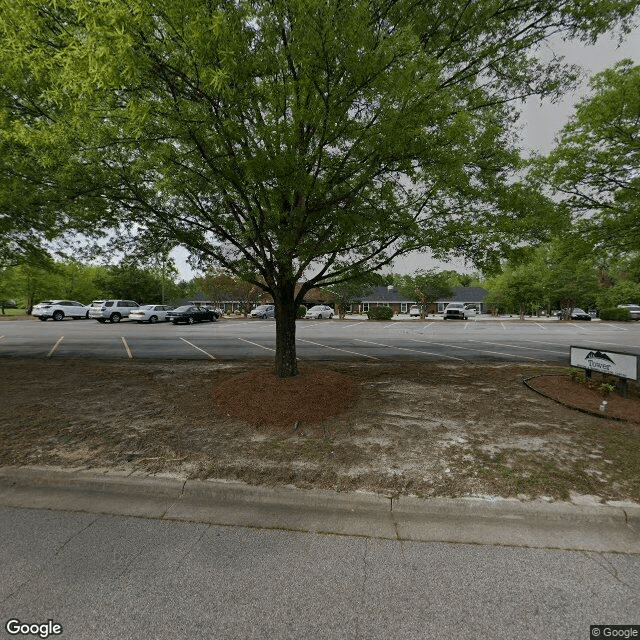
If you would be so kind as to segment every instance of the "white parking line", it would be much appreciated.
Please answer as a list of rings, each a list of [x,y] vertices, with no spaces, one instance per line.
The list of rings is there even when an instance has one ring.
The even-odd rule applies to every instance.
[[[544,330],[545,329],[547,329],[540,323],[536,323],[538,322],[534,323],[534,324]]]
[[[356,339],[354,339],[355,341],[393,349],[401,350],[424,354],[447,358],[457,360],[464,361],[463,359],[451,356],[429,352],[422,350],[413,349],[378,343]],[[411,340],[417,342],[422,342],[417,340]]]
[[[195,345],[182,337],[180,337],[180,339],[191,346],[195,349],[203,353],[209,357],[210,359],[215,360],[216,358],[212,355],[206,351]]]
[[[495,355],[499,355],[517,357],[533,360],[539,360],[539,359],[527,356],[520,355],[509,353],[491,351],[487,350],[464,347],[457,346],[452,344],[442,343],[428,342],[416,340],[411,340],[415,342],[420,342],[428,344],[432,344],[440,346],[444,346],[450,348],[460,349],[470,351],[474,351],[482,353],[487,353]]]
[[[487,341],[473,341],[481,344],[485,344],[513,348],[530,350],[541,351],[551,353],[556,353],[564,355],[567,355],[568,351],[558,351],[547,349],[539,349],[531,347],[522,346],[500,343],[491,342]]]
[[[274,352],[275,352],[275,349],[269,348],[259,344],[242,338],[238,338],[238,340],[245,342],[254,346],[260,347],[260,348]]]
[[[607,323],[604,325],[610,327],[613,329],[621,331],[628,331],[628,329],[623,327],[621,327]]]
[[[301,339],[297,337],[297,341],[323,347],[329,349],[331,349],[359,356],[378,360],[379,358],[372,356],[339,348],[326,345],[319,343]]]
[[[49,359],[55,352],[60,344],[63,340],[64,336],[63,336],[58,339],[58,340],[54,345],[47,355]]]
[[[133,359],[133,356],[131,351],[124,336],[121,336],[121,339],[129,359]]]
[[[6,336],[3,335],[1,337],[0,335],[0,339],[2,339]]]

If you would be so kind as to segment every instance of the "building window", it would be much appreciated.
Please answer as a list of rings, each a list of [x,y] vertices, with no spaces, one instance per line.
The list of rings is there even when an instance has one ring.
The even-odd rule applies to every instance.
[[[401,313],[407,313],[408,305],[408,303],[404,302],[402,304],[401,302],[400,309]]]
[[[369,310],[369,303],[362,303],[361,305],[361,309],[362,313],[367,313]]]

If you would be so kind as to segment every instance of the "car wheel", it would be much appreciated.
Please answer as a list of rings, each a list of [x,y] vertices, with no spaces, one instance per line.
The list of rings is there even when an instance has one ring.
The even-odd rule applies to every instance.
[[[157,316],[151,316],[149,320],[150,323],[153,324],[157,323],[158,321],[158,320]]]
[[[190,325],[194,324],[195,321],[193,317],[189,317],[187,321]]]
[[[121,318],[121,315],[118,313],[113,313],[110,317],[110,322],[112,323],[116,323],[120,322]]]
[[[54,321],[59,321],[63,320],[64,316],[64,312],[58,310],[53,313],[52,317]]]
[[[88,319],[89,319],[89,311],[87,311],[85,315],[85,318]]]

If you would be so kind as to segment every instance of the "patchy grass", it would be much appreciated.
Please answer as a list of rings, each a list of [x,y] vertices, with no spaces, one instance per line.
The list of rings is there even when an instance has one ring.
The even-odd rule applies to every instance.
[[[566,500],[574,493],[598,495],[602,500],[640,500],[640,425],[603,419],[574,411],[528,389],[522,381],[534,374],[558,373],[558,366],[493,363],[468,363],[460,367],[430,362],[375,363],[331,362],[314,364],[314,378],[296,380],[296,395],[287,396],[261,371],[258,376],[255,362],[219,363],[184,361],[107,361],[13,358],[0,372],[0,465],[51,465],[90,469],[112,467],[126,472],[169,473],[185,477],[237,479],[248,483],[269,485],[290,484],[305,488],[370,491],[393,495],[458,497],[472,495],[547,497]],[[260,391],[273,384],[256,409],[255,401],[242,417],[229,415],[232,404],[254,396],[252,384],[259,384]],[[229,402],[222,408],[216,403],[215,390],[224,390]],[[338,408],[334,399],[339,394],[346,401]],[[269,411],[279,419],[270,425]]]

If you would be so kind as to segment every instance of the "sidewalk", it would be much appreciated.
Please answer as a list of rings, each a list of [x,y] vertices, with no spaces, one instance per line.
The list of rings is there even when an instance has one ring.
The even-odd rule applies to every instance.
[[[45,509],[106,514],[245,527],[297,531],[410,541],[427,541],[635,554],[640,554],[640,505],[578,505],[566,503],[524,502],[513,499],[437,499],[427,500],[362,493],[344,493],[302,490],[286,487],[271,488],[234,482],[187,480],[167,477],[129,476],[25,467],[0,468],[0,505],[7,507]]]

